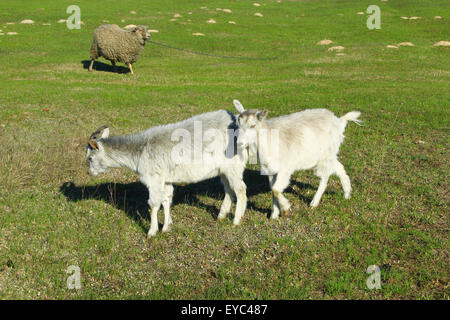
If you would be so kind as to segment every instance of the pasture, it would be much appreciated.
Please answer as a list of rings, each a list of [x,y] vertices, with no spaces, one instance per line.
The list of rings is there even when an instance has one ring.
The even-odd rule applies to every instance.
[[[0,262],[0,299],[449,299],[449,115],[450,89],[449,47],[432,45],[440,41],[450,41],[450,3],[444,0],[409,0],[245,1],[174,1],[27,1],[0,1]],[[248,207],[240,226],[232,226],[232,215],[223,221],[215,221],[224,195],[219,178],[176,188],[171,212],[174,223],[172,230],[148,240],[146,234],[150,224],[147,202],[148,193],[135,174],[121,168],[96,177],[88,177],[85,150],[90,133],[107,123],[113,135],[137,132],[152,126],[183,120],[196,114],[221,109],[233,110],[232,99],[238,99],[248,108],[267,109],[271,118],[309,108],[327,108],[339,116],[353,110],[361,110],[364,127],[349,123],[339,157],[352,181],[352,198],[345,199],[338,179],[333,176],[318,208],[308,208],[320,180],[309,171],[295,173],[285,195],[293,205],[291,214],[276,221],[269,220],[272,197],[266,177],[260,175],[256,165],[249,165],[244,177],[247,187]],[[201,55],[148,43],[140,59],[133,65],[135,77],[121,64],[117,74],[106,60],[98,59],[91,74],[87,70],[93,30],[105,21],[123,26],[130,24],[148,25],[156,42],[213,55],[249,58],[278,57],[272,60],[238,59]],[[81,8],[81,29],[69,29],[60,19],[68,19],[66,8],[74,3]],[[375,4],[381,8],[381,30],[368,30],[366,7]],[[67,268],[73,264],[81,269],[81,290],[67,289]],[[371,291],[366,285],[368,266],[380,266],[381,289]],[[316,44],[325,38],[334,41],[328,45]],[[19,23],[30,18],[34,24]],[[340,50],[329,50],[334,46],[345,47]],[[410,41],[412,46],[397,44]]]

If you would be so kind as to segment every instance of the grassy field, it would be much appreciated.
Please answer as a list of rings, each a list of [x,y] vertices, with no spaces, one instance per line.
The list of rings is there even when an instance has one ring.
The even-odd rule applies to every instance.
[[[450,3],[445,0],[400,0],[258,1],[259,8],[250,1],[49,1],[0,1],[0,8],[0,139],[0,299],[333,299],[449,299],[449,127],[450,75],[448,47],[433,47],[434,42],[450,40]],[[218,179],[176,188],[172,214],[174,222],[172,231],[149,240],[145,236],[150,224],[147,203],[148,193],[134,174],[123,169],[93,178],[88,176],[84,150],[90,133],[103,124],[109,124],[112,135],[134,132],[156,125],[174,122],[204,112],[220,109],[233,110],[232,99],[239,99],[245,106],[269,110],[272,117],[308,108],[328,108],[339,116],[354,109],[362,112],[363,128],[349,123],[339,157],[354,185],[352,198],[345,201],[338,178],[333,177],[318,209],[308,207],[319,181],[310,171],[296,173],[286,195],[293,205],[292,214],[275,222],[268,219],[272,198],[266,178],[259,175],[257,166],[249,166],[245,176],[249,205],[240,227],[233,227],[231,220],[215,221],[224,193]],[[151,40],[182,48],[217,55],[245,57],[278,57],[274,60],[245,60],[208,57],[149,44],[133,67],[136,75],[113,73],[108,61],[99,59],[92,74],[86,70],[93,30],[105,20],[121,25],[144,24],[156,30]],[[82,29],[69,29],[57,20],[68,18],[66,8],[73,3],[81,8]],[[368,30],[366,7],[374,4],[381,8],[381,30]],[[381,290],[369,290],[366,286],[368,265],[381,267]],[[72,265],[81,267],[81,290],[68,290],[66,269]],[[331,45],[315,45],[324,38],[334,41]],[[415,46],[386,47],[409,41]],[[342,56],[328,47],[343,46]],[[33,19],[35,24],[19,24],[23,19]],[[421,19],[400,19],[417,15]]]

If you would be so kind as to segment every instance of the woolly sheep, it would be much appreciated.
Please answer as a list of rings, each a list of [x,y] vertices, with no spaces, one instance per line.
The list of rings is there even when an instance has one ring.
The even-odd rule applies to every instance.
[[[344,139],[344,131],[348,121],[360,124],[360,112],[352,111],[339,118],[330,111],[325,109],[311,109],[266,120],[267,112],[254,109],[246,110],[238,100],[233,100],[234,104],[239,113],[238,120],[239,131],[237,143],[239,148],[256,148],[261,168],[261,173],[268,176],[273,195],[273,209],[271,219],[278,219],[280,211],[285,212],[291,208],[289,202],[282,193],[288,185],[292,173],[298,170],[314,169],[316,174],[320,179],[319,187],[310,205],[315,208],[319,203],[331,174],[337,174],[344,190],[344,198],[349,198],[351,191],[350,180],[343,166],[337,159],[339,148]]]
[[[127,29],[121,29],[118,25],[112,24],[101,25],[94,30],[94,37],[90,52],[91,64],[90,62],[89,71],[92,71],[94,61],[100,57],[103,57],[111,62],[116,71],[116,62],[121,62],[127,65],[132,75],[134,74],[131,64],[137,61],[142,52],[146,42],[151,36],[147,29],[147,26],[140,26],[142,25]]]

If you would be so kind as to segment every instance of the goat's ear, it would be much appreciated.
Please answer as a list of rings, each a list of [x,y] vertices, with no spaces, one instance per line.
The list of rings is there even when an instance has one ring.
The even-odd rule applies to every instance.
[[[236,99],[235,100],[234,98],[233,103],[236,109],[239,113],[243,113],[245,110],[242,104]]]
[[[109,137],[109,128],[108,126],[104,126],[102,131],[101,132],[101,138],[104,139]]]
[[[265,111],[259,112],[257,114],[257,119],[260,121],[264,120],[267,116],[268,115],[268,111],[267,110],[263,110]]]
[[[91,139],[90,139],[88,143],[91,148],[96,150],[100,150],[99,149],[98,143],[95,140]]]
[[[93,133],[91,134],[90,139],[94,140],[107,138],[109,135],[109,129],[107,125],[104,125],[98,129]]]

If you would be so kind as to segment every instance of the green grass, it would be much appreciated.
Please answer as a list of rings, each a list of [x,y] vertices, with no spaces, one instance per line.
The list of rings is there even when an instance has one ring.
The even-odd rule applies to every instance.
[[[449,48],[431,46],[441,40],[449,41],[450,4],[443,0],[350,1],[258,1],[262,7],[254,7],[251,1],[0,1],[0,54],[2,58],[0,84],[0,299],[190,299],[449,299],[449,202]],[[171,231],[148,241],[145,234],[150,224],[146,205],[147,191],[130,171],[116,170],[95,178],[88,177],[84,149],[91,131],[108,122],[112,134],[128,133],[222,108],[231,110],[235,97],[247,107],[267,109],[272,117],[308,108],[327,108],[340,115],[352,110],[361,110],[365,126],[348,125],[339,156],[353,182],[353,197],[345,201],[338,179],[333,177],[318,209],[307,207],[319,183],[310,171],[295,174],[286,195],[293,205],[293,214],[276,222],[268,219],[272,201],[267,182],[252,165],[245,175],[250,203],[240,227],[232,227],[231,218],[221,222],[214,221],[224,193],[218,179],[176,188],[172,213],[174,225]],[[82,62],[88,60],[93,29],[105,20],[121,25],[142,23],[160,31],[152,39],[169,45],[219,55],[250,57],[279,57],[270,61],[235,60],[201,56],[149,44],[134,67],[135,75],[111,73],[101,58],[96,65],[107,71],[87,72]],[[70,30],[56,21],[67,18],[66,7],[72,4],[79,4],[84,24],[80,30]],[[381,30],[366,29],[367,15],[356,15],[373,3],[381,6]],[[374,264],[381,267],[381,290],[366,289],[367,267]],[[71,264],[81,267],[81,290],[68,290],[66,270]],[[315,44],[325,38],[345,47],[343,57]],[[386,45],[410,40],[415,46],[389,50]],[[22,19],[34,19],[35,25],[18,24]],[[421,16],[419,20],[401,20],[400,16]],[[215,8],[230,8],[232,13],[220,12]],[[176,12],[183,17],[170,21]],[[196,32],[205,33],[205,37],[191,35]],[[213,17],[217,24],[205,23]],[[263,18],[252,15],[261,11]],[[19,35],[5,35],[12,30]]]

